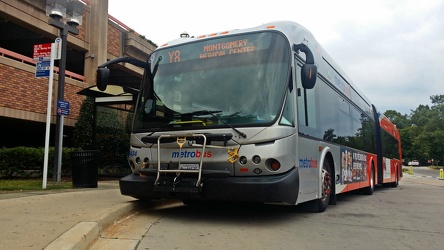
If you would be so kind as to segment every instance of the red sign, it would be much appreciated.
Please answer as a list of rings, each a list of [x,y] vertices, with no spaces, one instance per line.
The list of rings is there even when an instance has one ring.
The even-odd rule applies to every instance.
[[[48,44],[40,44],[34,45],[33,55],[33,59],[36,61],[41,61],[50,60],[51,52],[51,43],[46,43]]]

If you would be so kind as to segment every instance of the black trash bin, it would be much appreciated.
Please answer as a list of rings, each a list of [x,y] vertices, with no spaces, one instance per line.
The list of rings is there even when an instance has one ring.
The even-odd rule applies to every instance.
[[[98,184],[98,166],[97,151],[93,150],[86,150],[80,151],[70,153],[71,164],[72,180],[72,186],[75,188],[97,188]]]

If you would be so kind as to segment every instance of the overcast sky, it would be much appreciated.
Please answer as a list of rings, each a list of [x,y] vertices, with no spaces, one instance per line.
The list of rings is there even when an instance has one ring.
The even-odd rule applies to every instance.
[[[253,27],[273,21],[288,20],[299,23],[311,31],[321,45],[340,66],[352,80],[378,108],[382,112],[393,110],[408,115],[421,104],[430,105],[430,95],[444,95],[444,0],[370,0],[366,1],[348,0],[318,0],[304,1],[296,0],[250,1],[228,0],[219,1],[197,0],[180,0],[158,1],[136,0],[109,0],[109,14],[159,46],[178,37],[185,30],[192,36],[197,36],[222,31]]]

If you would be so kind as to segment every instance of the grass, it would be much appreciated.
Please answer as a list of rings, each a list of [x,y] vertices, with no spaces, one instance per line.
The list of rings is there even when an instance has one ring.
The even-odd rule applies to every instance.
[[[32,191],[43,190],[42,185],[43,184],[43,180],[35,179],[0,179],[0,191]],[[48,181],[46,186],[46,190],[72,189],[72,182],[52,182]]]
[[[444,166],[430,166],[430,168],[435,169],[444,169]]]

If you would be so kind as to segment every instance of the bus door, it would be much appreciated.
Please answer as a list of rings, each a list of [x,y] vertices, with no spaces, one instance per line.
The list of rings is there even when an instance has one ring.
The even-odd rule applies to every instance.
[[[312,89],[306,89],[302,88],[300,70],[301,72],[301,65],[297,64],[295,73],[296,77],[296,88],[297,102],[298,138],[297,146],[299,166],[300,186],[299,190],[300,194],[298,202],[302,202],[313,199],[318,194],[319,184],[319,153],[318,149],[319,145],[319,140],[313,140],[310,135],[314,134],[317,128],[316,96],[315,93],[316,86]]]

